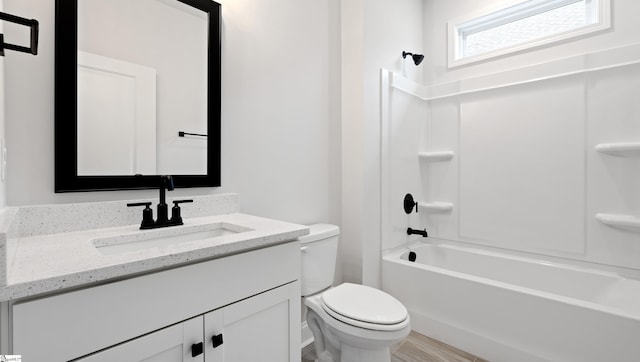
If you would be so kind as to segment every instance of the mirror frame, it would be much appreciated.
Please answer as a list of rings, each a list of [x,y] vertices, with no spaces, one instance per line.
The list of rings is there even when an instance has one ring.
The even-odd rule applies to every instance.
[[[77,176],[77,132],[77,0],[56,0],[55,9],[55,142],[55,192],[103,191],[157,188],[160,175]],[[209,21],[208,54],[208,68],[207,85],[208,89],[207,114],[207,175],[172,175],[176,187],[220,187],[221,149],[221,34],[220,30],[221,16],[220,4],[211,0],[176,0],[207,13]],[[171,44],[167,44],[167,50],[171,52]]]

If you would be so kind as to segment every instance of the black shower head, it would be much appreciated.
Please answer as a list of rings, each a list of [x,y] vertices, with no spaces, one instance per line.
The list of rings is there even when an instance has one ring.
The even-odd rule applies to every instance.
[[[411,55],[414,62],[416,66],[420,64],[424,59],[424,55],[420,54],[414,54],[409,52],[403,51],[402,55],[403,59],[406,58],[407,55]]]

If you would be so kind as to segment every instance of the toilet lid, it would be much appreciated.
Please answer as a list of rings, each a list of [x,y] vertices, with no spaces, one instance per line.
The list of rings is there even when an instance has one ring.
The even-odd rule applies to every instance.
[[[333,317],[343,316],[347,318],[372,324],[387,325],[397,324],[402,322],[407,319],[408,312],[404,305],[390,295],[380,290],[361,285],[348,283],[343,283],[322,293],[322,300],[325,306],[338,315]]]

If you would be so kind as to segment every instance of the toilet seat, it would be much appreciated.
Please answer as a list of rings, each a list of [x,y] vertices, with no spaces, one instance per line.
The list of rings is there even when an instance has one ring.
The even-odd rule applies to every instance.
[[[407,309],[398,300],[386,293],[377,289],[361,285],[348,283],[347,282],[323,292],[321,296],[323,310],[332,317],[340,321],[357,327],[382,331],[392,331],[404,328],[408,315]]]

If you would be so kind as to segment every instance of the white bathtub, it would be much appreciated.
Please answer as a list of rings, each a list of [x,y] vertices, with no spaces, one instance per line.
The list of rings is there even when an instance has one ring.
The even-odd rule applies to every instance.
[[[410,312],[413,329],[492,361],[522,362],[527,361],[590,361],[605,362],[640,361],[640,281],[623,278],[617,274],[584,267],[560,264],[438,242],[417,244],[409,248],[389,253],[382,258],[382,288],[403,302]],[[409,250],[414,251],[417,256],[415,263],[408,261]]]

